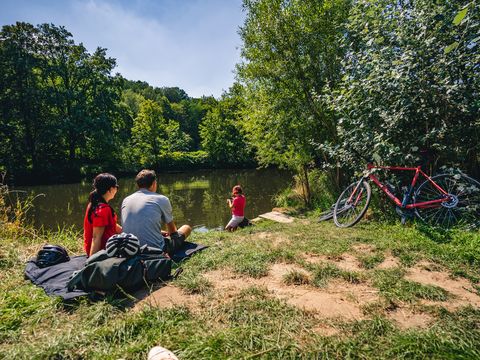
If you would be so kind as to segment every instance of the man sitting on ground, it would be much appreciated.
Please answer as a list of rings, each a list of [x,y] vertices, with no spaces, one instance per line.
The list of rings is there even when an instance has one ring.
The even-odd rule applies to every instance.
[[[122,203],[121,210],[121,214],[124,232],[133,234],[137,236],[141,245],[146,245],[161,249],[171,256],[180,248],[183,246],[185,239],[191,234],[191,227],[188,225],[181,226],[178,230],[173,220],[172,209],[171,203],[167,197],[156,193],[157,189],[157,179],[154,170],[142,170],[137,175],[135,179],[139,190],[125,198]],[[168,233],[162,231],[162,224],[166,224]]]

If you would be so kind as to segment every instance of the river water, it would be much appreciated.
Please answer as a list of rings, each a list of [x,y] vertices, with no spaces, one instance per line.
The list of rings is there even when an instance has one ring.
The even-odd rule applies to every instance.
[[[251,219],[274,208],[273,196],[285,188],[289,186],[292,178],[290,173],[274,169],[256,169],[237,170],[198,170],[189,172],[173,173],[163,173],[158,175],[158,192],[169,197],[173,207],[174,219],[177,225],[188,224],[200,231],[222,227],[230,220],[230,212],[226,202],[234,185],[241,184],[247,197],[246,216]],[[54,229],[73,226],[81,231],[83,224],[83,219],[89,193],[92,189],[91,182],[85,181],[80,183],[55,185],[22,187],[14,190],[23,190],[22,197],[27,194],[31,197],[35,197],[32,208],[27,213],[29,220],[38,228]],[[137,190],[133,176],[126,178],[119,178],[119,189],[115,197],[110,203],[116,212],[120,214],[120,207],[122,199]]]

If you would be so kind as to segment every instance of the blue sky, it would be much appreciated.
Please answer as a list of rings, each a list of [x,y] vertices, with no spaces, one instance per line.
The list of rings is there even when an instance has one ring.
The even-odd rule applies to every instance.
[[[234,78],[233,70],[240,57],[241,40],[238,34],[238,28],[242,25],[245,15],[242,11],[240,0],[65,0],[0,0],[0,25],[12,24],[18,21],[25,21],[35,25],[46,22],[65,26],[73,35],[75,42],[84,44],[91,53],[98,46],[109,49],[106,54],[117,59],[117,71],[128,79],[145,81],[155,86],[177,86],[183,89],[191,96],[213,95],[218,97],[233,84]]]

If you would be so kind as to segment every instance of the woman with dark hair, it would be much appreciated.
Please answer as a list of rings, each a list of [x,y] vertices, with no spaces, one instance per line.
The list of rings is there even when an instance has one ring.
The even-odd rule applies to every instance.
[[[232,199],[227,199],[227,203],[230,209],[231,209],[232,217],[228,224],[226,225],[225,230],[230,231],[235,231],[240,223],[244,220],[244,211],[246,204],[246,199],[244,195],[243,196],[243,191],[240,185],[235,185],[232,190]]]
[[[117,179],[112,174],[106,173],[101,173],[94,178],[93,185],[94,189],[89,196],[89,202],[87,206],[84,221],[84,248],[88,257],[105,248],[108,238],[115,234],[122,232],[122,228],[117,222],[117,216],[115,212],[108,202],[114,198],[118,189]]]

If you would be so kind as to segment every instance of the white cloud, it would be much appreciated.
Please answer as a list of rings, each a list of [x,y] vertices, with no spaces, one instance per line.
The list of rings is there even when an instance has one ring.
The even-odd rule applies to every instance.
[[[179,16],[168,7],[164,11],[172,11],[172,14],[161,14],[161,19],[170,19],[169,23],[157,21],[151,16],[147,17],[136,14],[121,7],[107,3],[92,0],[86,3],[75,2],[72,10],[75,15],[70,21],[75,40],[83,40],[88,49],[93,51],[96,46],[107,47],[109,55],[117,59],[118,71],[128,79],[146,81],[155,86],[180,86],[191,96],[212,95],[218,96],[233,83],[233,69],[238,57],[239,40],[236,31],[238,24],[227,23],[232,19],[227,16],[226,11],[215,12],[194,3]]]
[[[213,95],[218,97],[225,90],[232,85],[234,80],[233,69],[239,58],[238,46],[242,45],[236,30],[242,21],[241,0],[128,0],[123,2],[110,0],[36,1],[16,1],[2,0],[0,19],[4,24],[18,21],[27,21],[35,24],[47,22],[65,26],[73,35],[76,42],[82,42],[92,52],[98,46],[108,48],[107,55],[117,59],[117,71],[128,79],[146,81],[155,86],[177,86],[183,89],[191,96]]]

